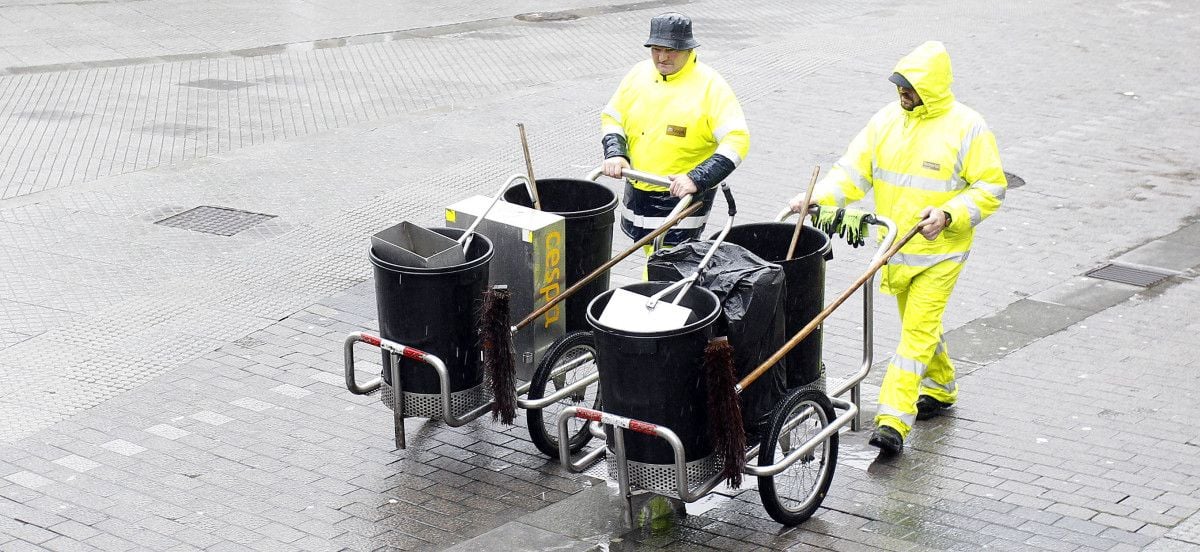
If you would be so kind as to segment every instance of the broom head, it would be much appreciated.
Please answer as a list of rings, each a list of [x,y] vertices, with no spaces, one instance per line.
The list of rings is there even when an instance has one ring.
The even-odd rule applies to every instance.
[[[493,398],[492,419],[497,420],[506,425],[512,425],[516,406],[515,365],[514,349],[510,327],[510,293],[506,286],[494,286],[490,289],[485,291],[480,316],[480,327],[481,346],[486,380]]]
[[[735,388],[737,382],[733,357],[733,349],[727,338],[721,337],[709,342],[705,348],[704,361],[707,384],[708,417],[710,433],[716,453],[722,464],[721,476],[729,486],[736,489],[740,487],[745,463],[745,452],[746,438],[743,428],[743,421],[740,403]]]

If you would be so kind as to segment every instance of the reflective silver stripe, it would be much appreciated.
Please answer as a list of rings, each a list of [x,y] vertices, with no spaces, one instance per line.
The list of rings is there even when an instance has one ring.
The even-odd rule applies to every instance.
[[[613,119],[619,124],[623,124],[623,115],[614,108],[610,106],[606,106],[602,112],[603,115],[607,115]]]
[[[873,184],[854,168],[843,160],[839,160],[835,166],[844,170],[854,183],[857,188],[865,194],[871,191]],[[839,202],[839,205],[844,205],[844,194]]]
[[[622,218],[629,221],[635,226],[640,228],[655,229],[666,223],[671,217],[649,217],[638,215],[627,209],[623,208],[621,211]],[[707,214],[702,216],[693,216],[687,217],[672,227],[675,229],[692,229],[701,228],[705,225],[707,218]]]
[[[912,414],[903,412],[895,408],[885,404],[879,404],[878,406],[877,415],[885,415],[892,416],[899,419],[905,425],[910,427],[916,422],[915,413]]]
[[[956,180],[942,180],[910,175],[886,170],[876,167],[873,171],[873,177],[876,179],[882,179],[889,182],[893,185],[900,187],[912,188],[937,192],[945,192],[958,190],[963,187]]]
[[[901,356],[897,354],[891,358],[890,365],[894,366],[903,371],[911,373],[919,377],[924,377],[925,373],[927,369],[927,365],[918,361]]]
[[[832,194],[836,202],[836,205],[840,207],[845,206],[847,202],[847,199],[840,187],[833,189]]]
[[[1001,201],[1006,197],[1006,187],[988,182],[979,181],[973,184],[973,187],[980,189],[986,192]]]
[[[735,167],[739,166],[742,160],[741,156],[736,151],[733,147],[722,144],[718,147],[715,153],[720,154],[730,159],[734,163]]]
[[[937,382],[929,378],[924,378],[921,382],[922,387],[934,389],[938,389],[947,393],[954,393],[957,389],[956,383],[952,381],[944,385]]]
[[[974,199],[967,195],[958,195],[949,202],[957,202],[965,208],[968,212],[970,224],[973,227],[979,224],[982,220],[982,214],[981,210],[974,200]]]
[[[968,132],[961,143],[956,162],[952,176],[952,181],[959,181],[964,164],[974,139],[987,130],[986,125],[980,122],[974,125]],[[967,184],[963,182],[964,187]]]
[[[888,264],[922,267],[930,267],[945,261],[953,261],[961,263],[965,262],[969,255],[969,251],[952,253],[942,254],[920,254],[898,253],[892,257]]]
[[[719,142],[724,139],[726,135],[735,130],[742,130],[748,132],[748,128],[744,120],[739,120],[729,124],[723,125],[713,130],[714,139]]]
[[[935,349],[934,355],[948,352],[944,341],[939,341]]]
[[[619,126],[613,125],[602,125],[601,131],[603,136],[610,134],[617,134],[623,137],[626,137],[626,135],[623,128]]]

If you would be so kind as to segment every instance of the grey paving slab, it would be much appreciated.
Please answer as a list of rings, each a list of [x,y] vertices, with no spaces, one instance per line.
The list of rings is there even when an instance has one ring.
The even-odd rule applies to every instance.
[[[1178,272],[1187,270],[1200,265],[1200,247],[1182,243],[1177,241],[1155,240],[1118,257],[1114,260],[1131,264],[1164,269]]]
[[[1002,311],[992,316],[981,319],[979,323],[992,327],[1033,337],[1045,336],[1065,328],[1093,313],[1087,311],[1062,305],[1027,299],[1022,299],[1011,304]]]
[[[1103,310],[1130,298],[1143,288],[1136,286],[1081,276],[1063,282],[1030,297],[1031,300],[1065,306],[1093,313]]]

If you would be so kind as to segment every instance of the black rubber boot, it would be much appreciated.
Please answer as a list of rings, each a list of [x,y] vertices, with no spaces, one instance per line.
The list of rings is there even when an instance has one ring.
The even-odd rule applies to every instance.
[[[916,420],[926,420],[940,415],[942,411],[953,406],[953,403],[945,403],[925,395],[921,395],[916,402],[917,413]]]
[[[872,433],[868,443],[881,449],[881,454],[888,455],[895,455],[900,453],[903,447],[903,439],[895,429],[887,426],[878,426]]]

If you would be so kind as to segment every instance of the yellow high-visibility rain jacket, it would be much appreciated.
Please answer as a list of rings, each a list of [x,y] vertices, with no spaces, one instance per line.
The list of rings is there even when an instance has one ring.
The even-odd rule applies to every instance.
[[[675,74],[665,77],[658,73],[651,59],[639,62],[625,76],[601,115],[602,135],[618,134],[626,140],[628,157],[633,168],[654,174],[665,175],[685,174],[716,153],[728,158],[736,167],[749,152],[749,132],[741,106],[727,82],[712,68],[697,61],[694,50],[684,67]],[[633,186],[640,190],[662,192],[668,188],[643,182],[633,182]]]
[[[928,267],[943,261],[963,262],[967,257],[973,238],[973,228],[996,211],[1004,198],[1007,186],[994,136],[980,114],[957,101],[951,91],[952,75],[949,56],[941,42],[929,41],[900,60],[893,71],[904,76],[915,88],[924,104],[906,112],[896,100],[877,112],[814,191],[814,199],[818,204],[842,206],[861,199],[873,190],[876,212],[895,221],[902,233],[920,220],[920,211],[927,206],[938,207],[951,215],[951,224],[933,241],[916,236],[886,266],[881,290],[894,294],[886,273],[905,267]]]

